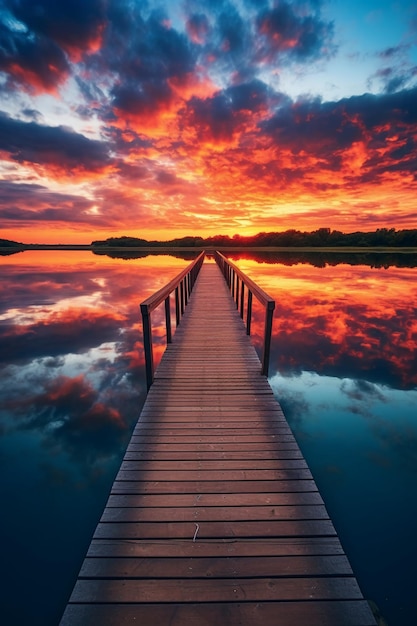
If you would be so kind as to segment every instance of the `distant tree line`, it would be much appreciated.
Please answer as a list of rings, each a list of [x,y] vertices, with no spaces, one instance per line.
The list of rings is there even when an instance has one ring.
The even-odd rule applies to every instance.
[[[93,241],[91,245],[96,248],[111,247],[205,247],[222,248],[245,247],[417,247],[417,229],[396,230],[395,228],[380,228],[375,231],[346,233],[328,228],[321,228],[311,232],[305,232],[293,229],[282,232],[262,232],[252,236],[242,236],[237,234],[232,237],[225,235],[218,235],[206,238],[189,236],[162,242],[158,241],[148,241],[144,239],[124,236],[120,237],[111,237],[105,240]]]

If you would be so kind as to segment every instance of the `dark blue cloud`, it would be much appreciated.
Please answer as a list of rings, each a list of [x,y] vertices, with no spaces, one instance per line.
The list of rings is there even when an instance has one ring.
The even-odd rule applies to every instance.
[[[383,147],[386,151],[384,160],[378,153],[370,154],[367,164],[369,172],[362,175],[374,180],[391,166],[397,169],[413,172],[416,159],[416,142],[408,133],[417,123],[417,88],[390,94],[373,95],[369,94],[343,99],[337,102],[323,102],[319,99],[306,99],[295,102],[288,102],[279,108],[271,119],[260,123],[260,127],[266,136],[274,141],[277,146],[289,149],[295,154],[305,151],[321,159],[320,168],[340,170],[340,153],[356,142],[363,141],[370,151]],[[409,151],[401,161],[397,143],[399,138],[407,139]],[[297,169],[294,165],[293,175]]]
[[[282,1],[272,8],[263,10],[258,14],[257,21],[258,33],[261,39],[261,52],[264,57],[273,59],[284,53],[298,61],[305,61],[329,53],[333,46],[332,42],[333,34],[333,23],[322,20],[318,8],[318,3],[313,3],[309,13],[306,13],[306,6]]]
[[[92,41],[99,37],[106,21],[106,0],[69,0],[65,1],[47,0],[5,0],[5,5],[16,19],[26,26],[28,30],[55,42],[64,49],[69,50],[77,49],[82,50],[88,49]]]
[[[100,141],[92,140],[63,126],[55,127],[41,125],[34,122],[25,122],[11,118],[6,114],[0,112],[0,150],[9,154],[12,160],[19,162],[29,162],[44,165],[54,165],[62,168],[92,171],[100,170],[110,162],[108,146]]]
[[[52,320],[48,324],[44,322],[38,322],[20,329],[13,324],[3,324],[2,329],[2,335],[0,339],[0,363],[5,363],[29,361],[35,358],[50,356],[54,357],[70,353],[81,353],[102,343],[118,340],[120,332],[120,319],[115,319],[109,314],[93,315],[89,316],[88,312],[82,312],[77,316]]]
[[[145,20],[139,12],[133,12],[129,22],[124,21],[124,17],[117,14],[107,30],[103,51],[92,61],[99,64],[103,62],[119,77],[111,91],[111,105],[119,111],[137,115],[148,114],[168,104],[173,96],[171,80],[182,82],[195,68],[196,57],[193,46],[185,35],[178,32],[167,24],[165,17],[159,13],[153,13]]]
[[[37,91],[41,90],[52,91],[70,72],[70,66],[61,48],[54,42],[42,36],[29,37],[27,33],[20,30],[14,30],[6,24],[0,22],[0,71],[7,72],[9,79],[9,86],[23,84],[29,90]]]
[[[230,87],[219,92],[210,98],[203,99],[192,98],[188,104],[189,122],[201,136],[208,134],[217,140],[231,138],[243,121],[244,115],[254,113],[269,106],[279,96],[262,81],[255,79],[249,82]]]

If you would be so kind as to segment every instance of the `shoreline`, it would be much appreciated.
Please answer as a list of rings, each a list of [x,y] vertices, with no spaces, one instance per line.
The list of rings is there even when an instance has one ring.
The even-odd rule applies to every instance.
[[[204,250],[209,253],[215,250],[227,252],[318,252],[356,253],[365,252],[390,253],[417,253],[417,247],[357,246],[333,246],[325,247],[299,246],[285,247],[263,246],[221,246],[217,247],[197,246],[148,246],[144,247],[136,246],[102,246],[93,246],[89,244],[22,244],[18,246],[0,246],[0,252],[20,252],[34,250],[57,250],[90,251],[94,253],[121,252],[144,252],[148,253],[165,252],[194,252],[198,253]]]

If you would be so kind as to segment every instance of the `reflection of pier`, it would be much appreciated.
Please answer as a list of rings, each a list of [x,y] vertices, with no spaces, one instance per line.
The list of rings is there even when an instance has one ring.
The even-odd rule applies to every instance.
[[[177,324],[185,301],[187,305],[183,318],[160,364],[109,499],[62,620],[62,626],[139,624],[143,626],[245,625],[362,626],[376,624],[361,593],[311,475],[267,381],[260,373],[261,365],[243,325],[242,283],[232,274],[233,299],[217,265],[207,263],[202,266],[190,298],[189,293],[195,281],[184,278],[187,294],[178,289]]]

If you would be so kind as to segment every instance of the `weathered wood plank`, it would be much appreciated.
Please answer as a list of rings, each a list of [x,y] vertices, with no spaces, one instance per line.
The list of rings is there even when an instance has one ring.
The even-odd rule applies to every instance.
[[[139,481],[124,481],[116,480],[113,485],[112,489],[112,493],[183,493],[201,494],[204,493],[240,493],[240,494],[257,492],[260,493],[270,492],[272,489],[276,492],[288,492],[293,493],[302,492],[317,491],[317,487],[313,479],[305,480],[260,480],[256,481],[252,480],[234,480],[216,481],[210,480],[202,481],[198,481],[194,479],[186,481],[180,481],[176,480],[168,481],[153,481],[148,479]]]
[[[212,540],[208,539],[203,542],[183,540],[159,540],[131,539],[127,540],[93,539],[88,552],[88,557],[167,557],[234,557],[294,556],[307,556],[344,555],[343,549],[337,536],[327,537],[314,537],[277,538],[257,539],[234,538],[218,540]]]
[[[142,461],[158,460],[162,461],[171,460],[175,461],[198,460],[248,460],[258,460],[262,461],[269,460],[289,460],[302,459],[302,453],[298,450],[285,450],[271,451],[267,450],[253,451],[234,451],[230,452],[209,450],[207,451],[177,451],[175,450],[163,452],[157,450],[153,451],[146,450],[130,450],[125,453],[124,461]]]
[[[211,460],[200,459],[194,460],[146,460],[124,460],[121,465],[121,470],[130,471],[142,471],[151,468],[155,471],[159,470],[164,471],[177,471],[181,470],[193,472],[207,470],[273,470],[306,469],[307,465],[304,459],[278,459],[274,458],[269,460],[249,459],[245,459],[233,460],[229,459]]]
[[[122,539],[137,539],[141,538],[150,539],[177,539],[175,538],[194,540],[196,531],[198,540],[210,538],[232,538],[242,537],[246,538],[259,537],[295,537],[318,536],[335,536],[336,532],[330,520],[292,520],[288,521],[272,520],[265,521],[221,521],[193,522],[189,521],[183,522],[151,522],[111,523],[99,522],[93,538]]]
[[[169,508],[165,507],[135,507],[131,508],[125,507],[120,508],[106,507],[101,519],[102,522],[175,522],[192,521],[197,522],[228,521],[232,522],[237,521],[292,520],[328,519],[328,513],[323,505],[309,505],[253,506],[249,507],[241,506],[228,507],[224,505],[208,507],[198,506]]]
[[[155,624],[175,626],[213,626],[213,624],[248,626],[268,625],[281,626],[376,626],[368,604],[364,601],[334,601],[330,602],[310,601],[308,602],[218,603],[207,604],[203,603],[189,604],[172,603],[168,604],[72,604],[67,607],[61,626],[78,626],[82,624],[100,624],[100,626],[130,626],[136,623],[146,626],[151,626]]]
[[[120,470],[117,475],[117,480],[121,481],[142,480],[145,478],[150,481],[168,481],[172,480],[176,481],[199,480],[201,481],[262,480],[274,481],[279,480],[300,480],[311,479],[312,477],[309,469],[288,469],[278,470],[274,469],[258,470],[251,469],[245,470],[178,470],[174,472],[167,470],[156,470],[149,468],[141,471],[127,470]]]
[[[158,603],[171,602],[234,602],[263,601],[332,600],[343,599],[348,600],[363,599],[355,578],[349,577],[320,578],[316,577],[278,578],[266,578],[260,579],[232,579],[192,578],[172,580],[167,578],[162,586],[160,580],[78,579],[71,597],[71,602],[84,602],[88,601],[104,603],[135,602],[154,602]]]
[[[200,506],[207,507],[260,506],[264,505],[281,506],[323,505],[322,497],[318,492],[294,493],[257,493],[238,493],[178,494],[148,495],[144,494],[134,495],[110,495],[106,507],[128,508],[137,507],[168,507],[166,508]]]
[[[169,578],[236,578],[237,574],[241,578],[304,576],[349,576],[353,574],[346,556],[342,555],[320,556],[313,556],[294,556],[230,557],[214,557],[170,558],[165,557],[139,558],[86,558],[79,574],[80,578],[117,578],[121,579],[138,578],[144,579]]]

